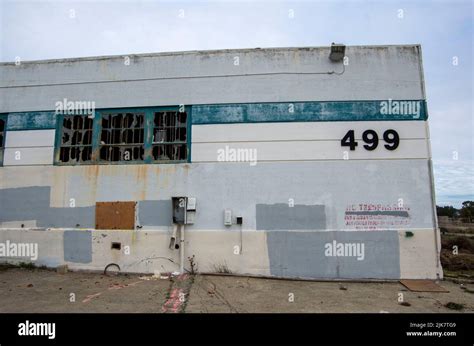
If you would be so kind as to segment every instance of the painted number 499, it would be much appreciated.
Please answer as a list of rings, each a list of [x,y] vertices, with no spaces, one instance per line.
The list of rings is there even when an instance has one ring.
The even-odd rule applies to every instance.
[[[366,144],[362,145],[365,149],[371,151],[376,149],[379,143],[379,138],[377,133],[373,130],[370,129],[363,132],[362,139]],[[387,129],[383,134],[383,140],[388,143],[383,146],[388,150],[395,150],[399,146],[400,140],[398,133],[392,129]],[[354,130],[349,130],[341,140],[341,146],[348,146],[351,151],[355,150],[359,143],[355,139]]]

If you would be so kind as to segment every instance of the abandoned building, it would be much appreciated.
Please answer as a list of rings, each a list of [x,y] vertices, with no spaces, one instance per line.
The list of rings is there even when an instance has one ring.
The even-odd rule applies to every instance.
[[[440,242],[436,218],[429,135],[420,45],[368,46],[347,46],[335,44],[329,47],[218,50],[0,63],[0,244],[37,244],[38,255],[33,259],[21,254],[0,257],[1,262],[27,262],[54,267],[66,264],[72,269],[101,270],[112,263],[125,272],[169,272],[189,270],[294,278],[359,279],[443,278],[439,260]]]

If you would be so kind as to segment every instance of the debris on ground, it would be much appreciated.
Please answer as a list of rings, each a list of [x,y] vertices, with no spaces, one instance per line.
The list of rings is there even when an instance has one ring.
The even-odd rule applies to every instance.
[[[169,279],[172,275],[171,273],[160,273],[158,272],[154,274],[149,276],[140,276],[139,279],[144,280],[158,280],[160,279],[165,280]]]
[[[119,275],[121,270],[119,265],[115,263],[110,263],[104,268],[104,272],[103,274],[107,276],[108,275]]]
[[[464,309],[464,305],[463,304],[459,304],[454,302],[448,302],[448,303],[444,305],[447,308],[453,310],[460,310]]]
[[[162,313],[175,313],[184,312],[186,308],[187,302],[192,285],[194,281],[194,275],[180,274],[176,275],[175,279],[170,281],[171,284],[167,293],[167,298],[161,309]],[[172,275],[176,273],[175,271]]]
[[[65,265],[61,265],[57,266],[56,271],[58,272],[56,273],[62,274],[66,274],[68,271],[68,266],[67,264]]]
[[[82,302],[82,303],[86,303],[92,300],[92,299],[97,297],[101,295],[103,293],[95,293],[97,294],[88,295]]]
[[[414,292],[441,292],[448,293],[449,291],[435,282],[431,280],[409,279],[404,279],[399,281],[400,283],[411,291]]]

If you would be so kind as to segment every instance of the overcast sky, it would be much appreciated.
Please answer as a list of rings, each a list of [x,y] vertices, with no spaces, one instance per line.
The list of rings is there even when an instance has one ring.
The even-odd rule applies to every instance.
[[[435,175],[437,204],[452,204],[458,207],[466,199],[474,200],[474,176],[473,65],[473,5],[472,1],[294,1],[74,1],[14,1],[0,0],[0,61],[14,61],[16,57],[27,60],[172,51],[238,48],[271,47],[327,46],[332,42],[341,42],[348,45],[371,44],[411,44],[418,43],[422,45]]]

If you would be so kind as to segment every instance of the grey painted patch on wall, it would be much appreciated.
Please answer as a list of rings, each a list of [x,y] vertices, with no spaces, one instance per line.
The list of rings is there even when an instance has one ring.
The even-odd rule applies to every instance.
[[[80,207],[50,208],[50,186],[34,186],[32,187],[12,188],[0,190],[0,222],[13,222],[18,221],[20,225],[24,220],[36,220],[37,227],[63,227],[63,228],[80,226],[86,228],[91,228],[95,227],[95,206],[85,207]]]
[[[92,231],[65,231],[63,239],[64,245],[64,261],[74,262],[75,263],[92,263]]]
[[[324,205],[295,205],[291,208],[288,204],[282,203],[277,204],[256,204],[256,230],[318,230],[326,228],[326,217]]]
[[[171,200],[156,200],[140,201],[138,205],[139,215],[139,221],[140,225],[145,226],[170,226],[172,223],[172,204]]]
[[[333,231],[311,232],[299,232],[284,231],[280,232],[267,232],[267,242],[271,275],[281,277],[320,278],[389,279],[400,279],[400,271],[399,240],[397,231]],[[355,243],[364,244],[364,255],[363,260],[358,260],[356,256],[325,256],[325,244],[333,244],[333,240],[337,243]]]

